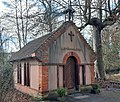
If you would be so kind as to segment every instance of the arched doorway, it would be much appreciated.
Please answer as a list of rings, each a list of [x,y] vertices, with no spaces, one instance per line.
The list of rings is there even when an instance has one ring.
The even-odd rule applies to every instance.
[[[69,56],[66,62],[66,64],[64,68],[64,87],[66,87],[68,89],[76,89],[77,91],[78,87],[77,87],[79,84],[79,77],[78,64],[77,60],[74,56],[70,56],[70,58]]]

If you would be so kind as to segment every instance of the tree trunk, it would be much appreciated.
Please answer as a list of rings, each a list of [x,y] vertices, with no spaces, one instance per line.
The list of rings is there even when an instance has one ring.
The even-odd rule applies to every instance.
[[[105,78],[105,74],[103,62],[102,52],[102,48],[101,35],[101,30],[98,28],[97,27],[95,33],[96,37],[95,35],[96,43],[96,47],[97,61],[97,65],[100,77],[100,78],[104,79]]]
[[[28,30],[28,11],[29,13],[28,4],[28,0],[26,0],[26,17],[25,30],[25,39],[24,37],[25,41],[25,44],[27,44],[27,40]]]
[[[24,31],[24,27],[23,14],[23,9],[22,0],[20,0],[20,12],[21,24],[22,35],[23,43],[24,47],[26,44]]]
[[[17,1],[16,3],[15,7],[16,6],[15,10],[15,14],[16,18],[15,17],[16,21],[17,33],[19,46],[20,50],[22,46],[21,45],[21,39],[19,26],[18,18],[18,14]]]
[[[52,0],[49,0],[48,4],[49,6],[49,18],[48,18],[49,30],[50,34],[52,31],[52,16],[51,18],[52,14],[51,16],[52,12],[52,9],[51,4],[52,6],[51,1]]]

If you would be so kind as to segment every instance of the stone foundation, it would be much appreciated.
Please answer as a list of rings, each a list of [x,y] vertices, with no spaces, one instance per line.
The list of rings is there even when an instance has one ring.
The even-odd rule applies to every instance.
[[[40,91],[36,90],[31,88],[17,83],[16,85],[15,83],[15,88],[20,91],[24,93],[28,94],[35,97],[39,95],[41,95]]]

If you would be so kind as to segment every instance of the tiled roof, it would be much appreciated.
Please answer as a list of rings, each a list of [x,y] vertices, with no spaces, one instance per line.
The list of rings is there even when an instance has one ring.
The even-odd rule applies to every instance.
[[[18,60],[30,57],[32,57],[31,54],[35,52],[34,51],[38,49],[41,44],[46,38],[50,36],[50,34],[46,34],[48,35],[45,35],[32,41],[25,45],[22,49],[17,52],[13,54],[10,60],[11,61]]]

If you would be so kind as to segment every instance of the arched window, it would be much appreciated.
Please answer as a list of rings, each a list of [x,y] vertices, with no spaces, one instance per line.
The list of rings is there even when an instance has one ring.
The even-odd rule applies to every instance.
[[[29,86],[30,86],[30,72],[29,67],[30,69],[28,61],[27,63],[24,63],[24,85]]]
[[[22,81],[22,70],[21,63],[18,63],[17,66],[17,83],[20,83],[21,85]]]
[[[27,86],[30,86],[30,71],[29,68],[30,70],[29,64],[27,61]]]
[[[24,85],[28,85],[26,83],[26,63],[24,63]]]

